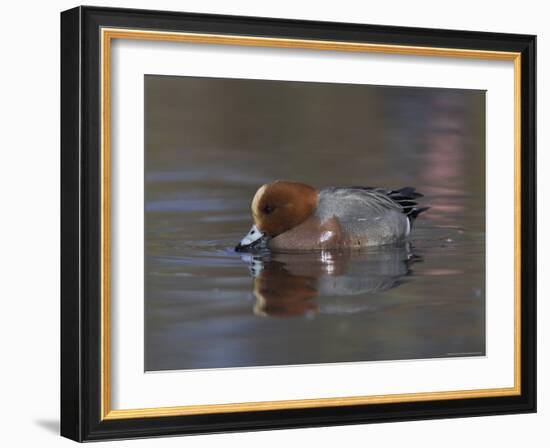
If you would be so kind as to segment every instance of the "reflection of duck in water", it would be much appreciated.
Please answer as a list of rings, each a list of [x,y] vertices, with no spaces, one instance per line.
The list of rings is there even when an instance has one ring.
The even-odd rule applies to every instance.
[[[409,265],[414,258],[409,249],[409,244],[402,243],[398,245],[387,245],[359,252],[341,251],[327,251],[303,253],[265,253],[261,255],[246,255],[244,259],[250,263],[250,268],[254,277],[255,313],[260,315],[281,316],[293,316],[323,312],[340,313],[348,313],[363,310],[370,306],[352,297],[348,301],[344,296],[352,296],[362,294],[376,294],[398,286],[402,278],[410,273]],[[328,298],[321,307],[318,299],[323,297]],[[332,297],[338,297],[337,301],[331,300]]]
[[[289,250],[323,250],[381,245],[401,241],[409,235],[414,219],[428,207],[418,208],[415,199],[423,196],[410,186],[396,190],[366,187],[334,187],[317,190],[305,184],[286,181],[275,181],[260,188],[254,196],[251,207],[254,224],[249,232],[236,247],[237,251],[266,247],[274,251]]]

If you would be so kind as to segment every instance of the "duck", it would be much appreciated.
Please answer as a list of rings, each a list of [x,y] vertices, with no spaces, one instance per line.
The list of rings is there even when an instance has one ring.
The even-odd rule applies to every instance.
[[[285,180],[277,180],[259,187],[252,200],[251,207],[253,226],[235,247],[235,251],[242,252],[258,250],[283,251],[312,251],[340,249],[357,249],[394,243],[405,240],[409,236],[416,218],[430,207],[418,207],[416,199],[424,196],[413,187],[405,187],[398,189],[360,186],[315,188],[303,183]]]

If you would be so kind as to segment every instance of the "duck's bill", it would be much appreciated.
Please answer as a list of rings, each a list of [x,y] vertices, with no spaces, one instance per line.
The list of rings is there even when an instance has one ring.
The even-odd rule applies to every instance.
[[[261,249],[266,247],[267,239],[264,233],[258,230],[254,224],[249,232],[244,236],[234,250],[238,252],[243,252],[248,251],[254,249]]]

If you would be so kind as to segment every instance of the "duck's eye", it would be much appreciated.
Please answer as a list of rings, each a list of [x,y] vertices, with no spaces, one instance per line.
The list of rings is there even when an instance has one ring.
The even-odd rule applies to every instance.
[[[271,214],[273,212],[274,208],[272,206],[268,205],[267,205],[263,207],[262,212],[265,214]]]

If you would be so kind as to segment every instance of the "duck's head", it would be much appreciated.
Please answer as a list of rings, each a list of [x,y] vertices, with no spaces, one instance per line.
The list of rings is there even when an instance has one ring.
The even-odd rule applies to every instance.
[[[299,225],[312,215],[317,206],[318,194],[314,188],[305,184],[288,181],[277,181],[264,185],[258,189],[252,201],[251,208],[254,225],[235,248],[236,251],[243,251],[253,248],[265,247],[269,240]]]

